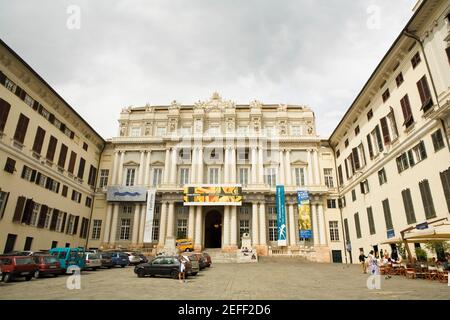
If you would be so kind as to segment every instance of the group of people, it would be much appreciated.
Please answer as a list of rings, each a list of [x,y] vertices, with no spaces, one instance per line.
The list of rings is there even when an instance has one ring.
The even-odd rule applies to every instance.
[[[370,274],[379,274],[379,267],[384,266],[398,264],[402,263],[402,258],[400,254],[399,256],[397,249],[392,251],[391,256],[386,250],[383,254],[383,250],[381,250],[380,255],[372,249],[366,257],[363,250],[360,250],[359,261],[361,264],[363,273],[367,273],[368,269]]]

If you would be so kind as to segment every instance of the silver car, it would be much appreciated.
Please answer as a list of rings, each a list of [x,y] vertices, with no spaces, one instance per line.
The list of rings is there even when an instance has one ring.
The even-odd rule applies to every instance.
[[[191,268],[189,273],[187,274],[190,275],[195,276],[200,270],[199,262],[197,256],[194,254],[186,252],[184,252],[183,254],[182,252],[182,257],[188,260],[191,264]]]
[[[135,252],[123,252],[128,255],[129,263],[131,265],[136,265],[140,263],[141,263],[141,258],[139,254]]]
[[[99,254],[97,253],[87,252],[86,255],[86,263],[85,267],[88,268],[92,269],[94,271],[102,266],[101,258]]]

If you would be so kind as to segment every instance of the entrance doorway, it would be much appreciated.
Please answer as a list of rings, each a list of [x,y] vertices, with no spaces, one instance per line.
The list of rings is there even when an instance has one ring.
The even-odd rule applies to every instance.
[[[220,212],[214,210],[207,213],[205,219],[205,248],[221,248],[222,232],[222,217]]]

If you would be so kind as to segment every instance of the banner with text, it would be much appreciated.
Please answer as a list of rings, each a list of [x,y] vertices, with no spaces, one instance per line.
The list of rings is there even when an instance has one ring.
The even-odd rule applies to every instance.
[[[278,233],[277,231],[278,239],[278,246],[285,246],[287,245],[286,236],[286,220],[285,197],[285,193],[284,186],[282,185],[277,185],[276,188],[276,199],[277,219],[277,223]]]
[[[310,208],[310,200],[308,191],[298,191],[297,194],[298,201],[299,223],[299,234],[300,238],[308,239],[312,238],[311,215]]]
[[[143,242],[145,243],[149,243],[153,242],[153,228],[155,201],[156,195],[156,191],[155,189],[151,189],[147,191],[147,206],[145,219],[144,232],[144,237]]]
[[[184,187],[183,196],[184,204],[185,206],[194,205],[227,205],[240,206],[242,203],[242,187],[239,185],[190,185]]]

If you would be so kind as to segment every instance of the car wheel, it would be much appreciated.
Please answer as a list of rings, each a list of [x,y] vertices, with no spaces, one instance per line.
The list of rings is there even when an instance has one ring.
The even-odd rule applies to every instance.
[[[98,269],[96,268],[92,268],[92,271],[96,271]]]
[[[175,279],[179,278],[178,277],[178,271],[174,270],[172,270],[171,273],[171,277]]]
[[[188,247],[185,251],[186,252],[190,252],[191,251]]]
[[[143,269],[139,269],[137,272],[137,276],[140,278],[146,277],[145,276],[145,271]]]
[[[192,273],[192,276],[196,276],[198,273],[199,272],[196,272]]]
[[[39,270],[36,270],[34,273],[34,278],[38,279],[40,277],[40,273]]]
[[[12,278],[11,274],[7,273],[3,275],[3,281],[6,283],[8,283],[12,281],[13,277]]]
[[[29,275],[31,276],[26,276],[25,279],[26,281],[30,281],[31,280],[33,276]]]
[[[127,265],[121,265],[121,268],[123,268]]]

